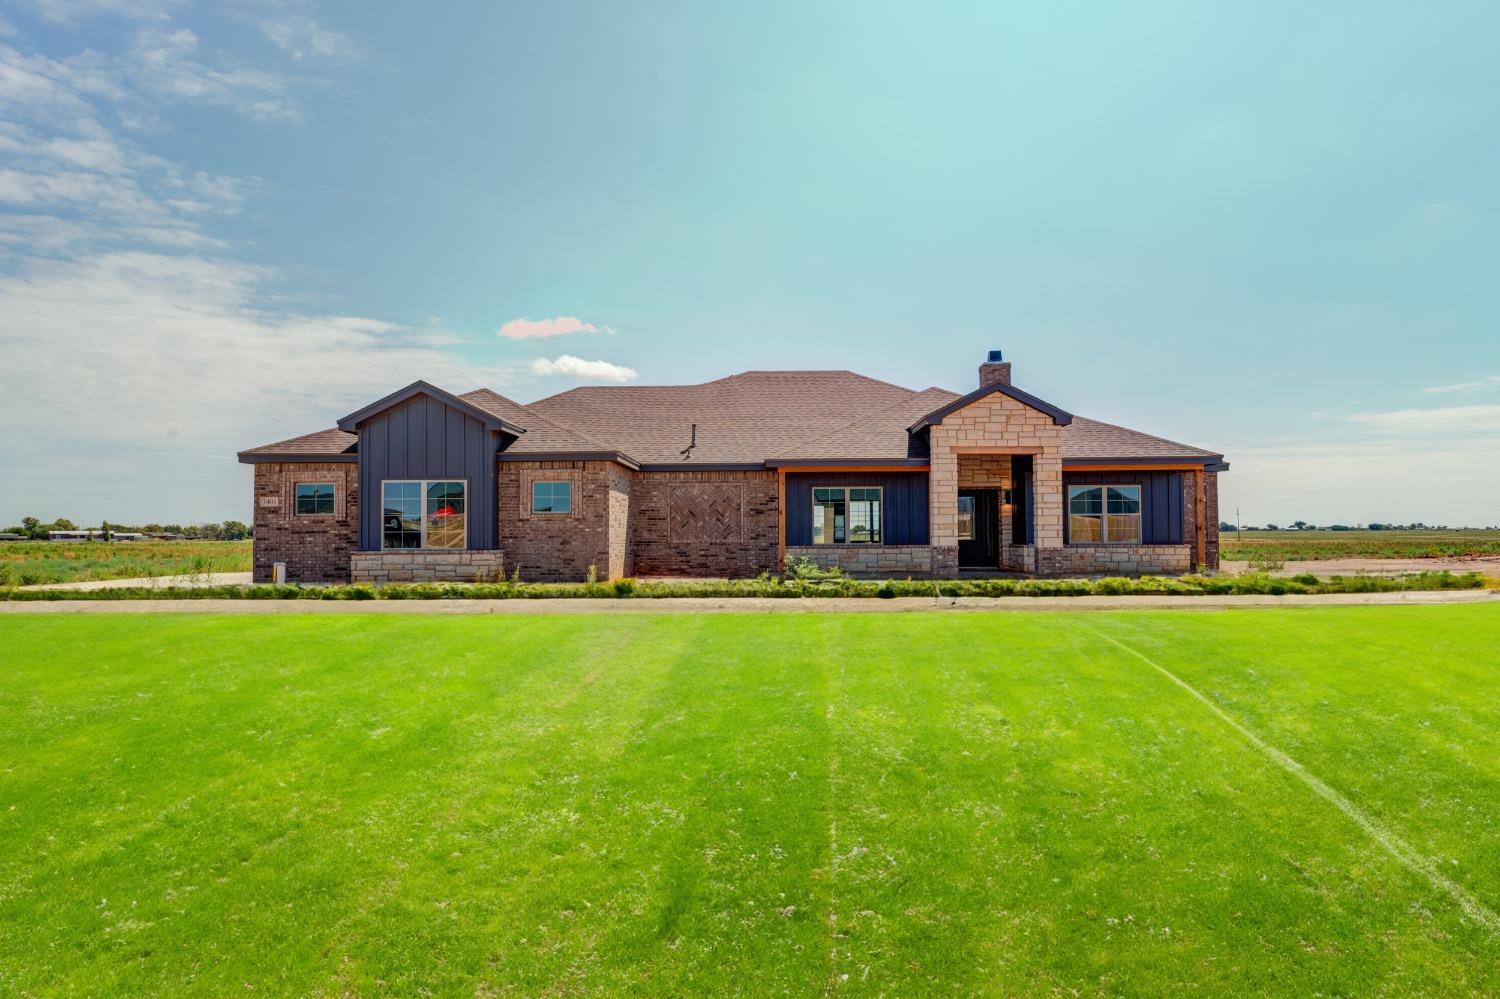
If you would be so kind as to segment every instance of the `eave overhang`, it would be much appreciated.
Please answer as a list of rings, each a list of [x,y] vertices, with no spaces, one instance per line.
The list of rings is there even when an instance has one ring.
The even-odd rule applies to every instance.
[[[639,471],[643,467],[632,458],[624,453],[615,451],[561,451],[518,453],[506,451],[497,454],[497,462],[553,461],[611,461],[630,469]]]
[[[330,454],[252,452],[237,452],[237,462],[247,464],[270,463],[354,463],[358,461],[358,453],[350,452]]]

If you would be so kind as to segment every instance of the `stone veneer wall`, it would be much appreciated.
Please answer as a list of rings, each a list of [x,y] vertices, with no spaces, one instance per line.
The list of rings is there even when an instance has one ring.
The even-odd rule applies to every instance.
[[[1184,574],[1193,570],[1193,545],[1140,545],[1068,545],[1061,550],[1060,572],[1069,575],[1111,575]]]
[[[384,583],[403,582],[493,582],[506,572],[503,553],[495,550],[462,550],[448,551],[425,549],[414,550],[354,551],[350,557],[350,571],[354,582]]]
[[[685,471],[636,473],[630,498],[630,558],[633,574],[641,576],[752,577],[760,573],[778,571],[779,531],[778,475],[773,471]]]
[[[932,575],[931,547],[924,545],[882,545],[856,544],[829,546],[787,546],[786,553],[789,558],[808,558],[823,568],[840,567],[856,578],[898,579],[908,577],[928,577]]]
[[[1060,452],[1061,430],[1050,417],[997,391],[945,417],[943,423],[930,428],[931,471],[928,479],[934,575],[951,576],[957,575],[957,496],[962,468],[982,455],[1033,454],[1033,522],[1036,571],[1040,574],[1057,574],[1063,571],[1061,554],[1063,513],[1062,465]]]
[[[592,565],[599,579],[621,578],[629,573],[629,533],[634,475],[627,469],[611,461],[553,461],[549,462],[502,462],[499,467],[498,534],[500,551],[504,554],[507,574],[519,570],[522,581],[544,582],[585,580]],[[572,510],[565,514],[541,514],[531,512],[532,484],[537,481],[567,481],[572,483]]]
[[[350,462],[287,462],[254,464],[253,557],[253,579],[257,582],[270,582],[273,562],[287,562],[287,581],[301,583],[337,583],[350,581],[350,554],[357,545],[358,505],[357,464]],[[335,487],[335,510],[333,514],[296,516],[295,510],[295,484],[332,482]]]

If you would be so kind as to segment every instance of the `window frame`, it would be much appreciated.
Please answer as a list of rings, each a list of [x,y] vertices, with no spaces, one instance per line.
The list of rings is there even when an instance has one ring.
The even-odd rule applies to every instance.
[[[529,512],[531,516],[540,517],[573,517],[576,509],[575,496],[576,491],[573,479],[569,478],[552,479],[542,478],[535,478],[530,481],[531,492],[529,503]],[[551,486],[566,486],[568,491],[568,510],[551,509],[547,510],[538,510],[536,506],[537,492],[537,487],[542,485]]]
[[[380,551],[403,552],[427,551],[442,552],[470,551],[469,530],[470,522],[469,515],[471,482],[468,478],[444,476],[427,479],[393,478],[380,480],[379,501],[381,512]],[[463,487],[464,516],[462,547],[431,546],[427,545],[428,529],[428,517],[426,508],[428,487],[437,483],[461,483]],[[419,524],[419,546],[415,548],[396,548],[386,546],[386,532],[384,526],[385,512],[385,488],[388,483],[414,483],[418,485],[422,503]]]
[[[977,539],[977,507],[976,498],[972,495],[967,496],[961,495],[957,498],[956,512],[957,522],[957,537],[959,541],[972,541]],[[968,523],[967,532],[964,526],[966,515]],[[966,502],[968,507],[967,514],[964,509]]]
[[[809,492],[812,514],[809,526],[808,545],[819,547],[832,547],[846,545],[885,545],[883,524],[884,510],[884,487],[880,485],[812,485]],[[820,542],[813,540],[814,536],[813,528],[817,522],[816,513],[820,505],[816,495],[820,491],[840,491],[843,495],[845,540],[841,541],[833,540]],[[850,520],[851,510],[850,493],[855,490],[872,490],[878,494],[876,501],[877,516],[874,531],[875,537],[861,541],[851,540]],[[870,502],[866,499],[859,502]]]
[[[298,517],[331,517],[337,515],[337,483],[332,481],[294,481],[292,494],[294,515]],[[326,512],[315,510],[311,512],[302,512],[301,507],[301,497],[297,492],[304,486],[316,488],[326,486],[330,490],[329,507]]]
[[[1144,488],[1141,482],[1123,482],[1119,483],[1076,483],[1067,485],[1065,499],[1065,514],[1069,527],[1068,544],[1086,546],[1113,545],[1144,545],[1145,512],[1144,507]],[[1138,530],[1134,538],[1115,539],[1109,538],[1109,524],[1108,489],[1135,489],[1138,510],[1136,514]],[[1100,490],[1100,540],[1079,541],[1072,534],[1072,502],[1076,493],[1089,490]],[[1079,514],[1078,516],[1095,516]]]

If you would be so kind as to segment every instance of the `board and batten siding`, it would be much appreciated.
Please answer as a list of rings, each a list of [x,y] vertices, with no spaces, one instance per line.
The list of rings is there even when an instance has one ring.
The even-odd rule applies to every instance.
[[[1064,486],[1064,544],[1070,543],[1067,511],[1067,488],[1074,485],[1136,484],[1142,487],[1142,543],[1146,545],[1184,544],[1184,514],[1182,474],[1178,472],[1148,471],[1065,472],[1063,476]]]
[[[418,395],[372,416],[360,424],[358,450],[360,494],[364,501],[360,502],[358,548],[363,551],[381,550],[382,522],[381,481],[396,479],[433,479],[466,480],[467,548],[486,551],[497,548],[497,456],[499,434],[471,415],[425,395]]]
[[[882,545],[925,545],[929,543],[928,496],[928,477],[925,472],[903,473],[789,473],[786,478],[787,497],[786,541],[789,546],[804,546],[812,544],[812,490],[816,487],[882,487]]]

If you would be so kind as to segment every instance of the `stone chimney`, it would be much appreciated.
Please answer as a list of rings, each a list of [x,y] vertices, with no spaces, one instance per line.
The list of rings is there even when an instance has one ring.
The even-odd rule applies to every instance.
[[[996,383],[1011,384],[1011,363],[1002,359],[1002,350],[989,350],[987,361],[979,366],[980,387],[985,387]]]

